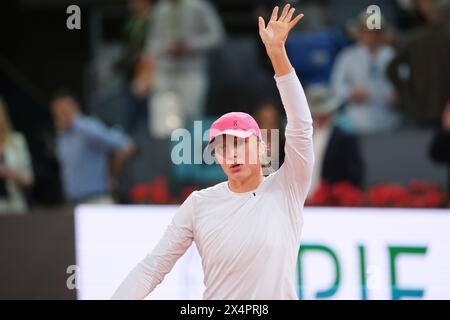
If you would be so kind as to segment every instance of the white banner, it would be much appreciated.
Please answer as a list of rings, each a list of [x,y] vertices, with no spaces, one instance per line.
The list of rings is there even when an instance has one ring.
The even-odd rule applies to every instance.
[[[306,208],[298,266],[299,297],[303,299],[450,299],[450,210],[370,209]],[[78,269],[78,299],[108,299],[133,267],[149,253],[161,237],[178,206],[81,206],[76,209],[76,254]],[[203,290],[201,261],[194,244],[159,286],[149,295],[148,299],[201,299]]]

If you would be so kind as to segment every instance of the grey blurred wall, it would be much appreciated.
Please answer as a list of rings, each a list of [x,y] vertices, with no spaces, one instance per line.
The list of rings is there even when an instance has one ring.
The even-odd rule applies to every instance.
[[[75,265],[74,220],[72,213],[62,212],[55,213],[35,213],[21,216],[15,215],[0,215],[0,299],[76,299],[76,291],[67,289],[67,280],[70,275],[66,273],[68,266]]]

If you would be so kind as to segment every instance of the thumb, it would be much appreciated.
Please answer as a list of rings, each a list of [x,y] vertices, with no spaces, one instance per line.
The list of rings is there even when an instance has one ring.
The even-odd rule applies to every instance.
[[[260,33],[266,29],[265,23],[264,19],[260,16],[258,19],[259,31]]]

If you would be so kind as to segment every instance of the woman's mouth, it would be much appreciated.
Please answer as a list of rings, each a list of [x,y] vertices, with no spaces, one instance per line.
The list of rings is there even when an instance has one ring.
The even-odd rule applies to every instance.
[[[233,165],[229,165],[231,166],[229,167],[231,171],[235,172],[241,169],[242,165],[243,164],[231,164]]]

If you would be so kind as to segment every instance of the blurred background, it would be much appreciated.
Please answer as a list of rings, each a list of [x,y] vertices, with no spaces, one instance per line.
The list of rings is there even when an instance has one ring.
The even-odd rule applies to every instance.
[[[172,164],[171,150],[178,141],[171,141],[171,133],[178,128],[185,128],[194,134],[194,120],[201,120],[204,132],[219,115],[240,110],[254,115],[262,129],[280,130],[279,138],[268,141],[269,149],[280,150],[280,164],[283,158],[285,116],[273,78],[273,71],[258,37],[257,16],[269,17],[273,6],[288,2],[267,0],[79,0],[20,0],[1,4],[0,24],[0,229],[3,271],[21,264],[30,277],[39,277],[39,270],[30,273],[26,258],[19,253],[11,260],[12,246],[43,253],[55,262],[53,275],[65,279],[65,267],[75,262],[72,215],[75,206],[82,204],[180,204],[194,190],[216,184],[226,179],[219,167],[202,164]],[[306,91],[314,119],[316,166],[307,206],[433,209],[448,213],[450,182],[450,0],[304,0],[288,1],[306,16],[290,35],[287,45],[288,53]],[[24,297],[8,272],[1,272],[0,297]],[[367,9],[371,4],[380,7],[381,29],[369,30]],[[30,288],[24,296],[55,297],[56,293],[35,294]],[[64,288],[66,297],[75,297]]]

